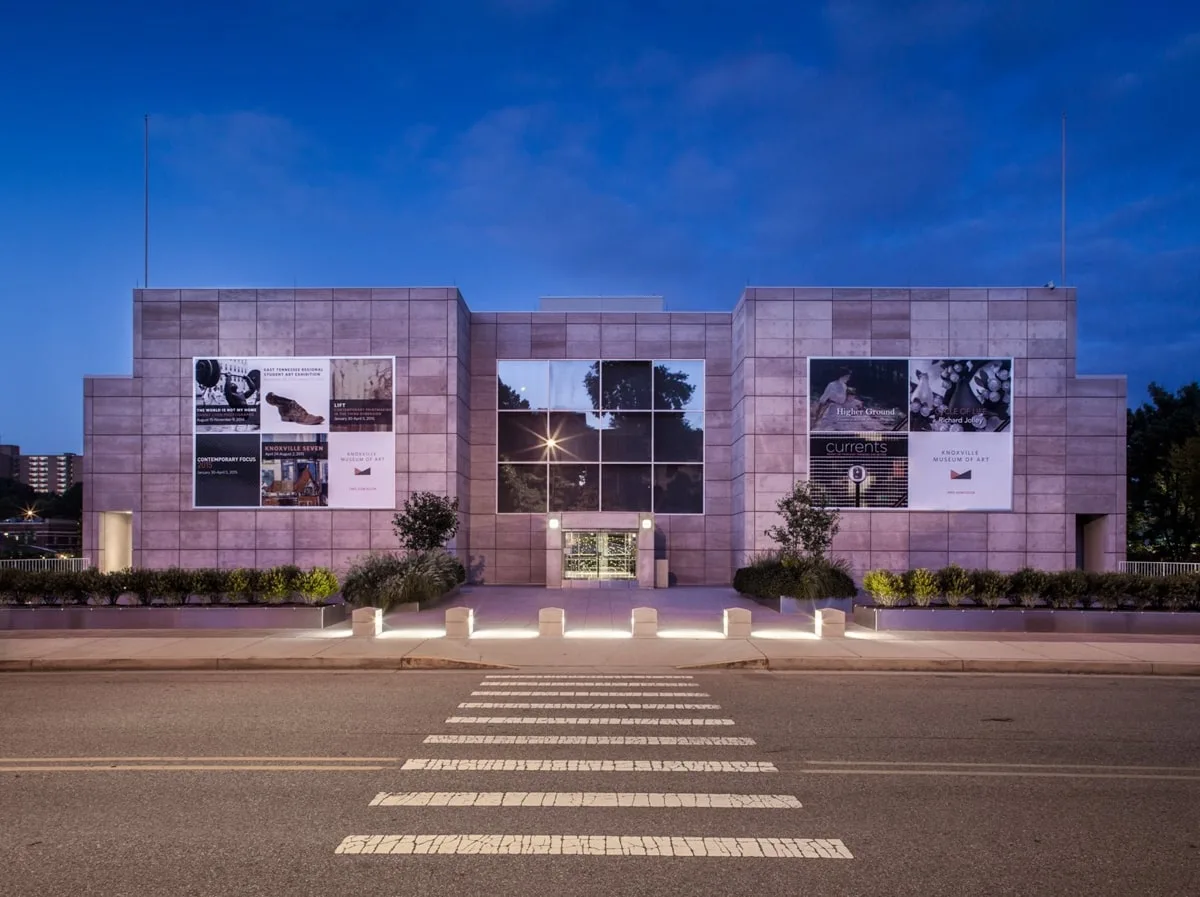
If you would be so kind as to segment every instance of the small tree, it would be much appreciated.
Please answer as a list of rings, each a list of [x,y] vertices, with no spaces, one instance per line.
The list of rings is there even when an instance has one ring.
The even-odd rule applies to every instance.
[[[799,557],[807,555],[817,559],[823,559],[831,547],[834,538],[840,530],[840,515],[838,511],[827,506],[824,494],[820,487],[806,481],[796,481],[791,492],[776,502],[783,525],[772,526],[764,533],[779,545],[781,554],[787,557]]]
[[[414,493],[405,503],[403,511],[397,513],[393,520],[394,531],[402,546],[410,552],[430,551],[444,548],[446,542],[457,533],[459,526],[458,514],[459,498],[450,498],[426,491]]]

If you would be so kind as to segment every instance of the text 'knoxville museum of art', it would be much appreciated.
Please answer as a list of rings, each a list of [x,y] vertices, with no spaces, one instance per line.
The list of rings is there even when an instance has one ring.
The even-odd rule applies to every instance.
[[[133,376],[96,376],[85,380],[84,552],[103,570],[140,567],[346,566],[362,553],[398,549],[391,518],[413,492],[428,491],[459,498],[461,527],[451,546],[481,582],[557,586],[608,580],[653,586],[665,563],[670,584],[729,584],[734,570],[773,545],[763,532],[778,521],[776,505],[797,480],[812,480],[843,513],[834,551],[856,570],[946,566],[1112,570],[1124,558],[1126,385],[1121,377],[1076,374],[1076,296],[1073,288],[933,289],[748,288],[729,313],[665,311],[658,298],[543,299],[537,312],[473,313],[456,288],[380,289],[156,289],[134,291]]]

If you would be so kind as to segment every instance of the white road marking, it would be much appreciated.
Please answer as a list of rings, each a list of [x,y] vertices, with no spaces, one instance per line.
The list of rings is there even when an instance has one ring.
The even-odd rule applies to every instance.
[[[852,854],[840,839],[696,837],[620,836],[590,835],[505,835],[501,834],[403,835],[355,835],[345,838],[335,850],[336,854],[351,855],[410,854],[543,855],[686,857],[830,859],[854,859]]]
[[[720,710],[720,704],[662,703],[535,703],[497,702],[465,702],[458,705],[459,709],[503,709],[507,710],[524,709],[563,710]]]
[[[1021,769],[1090,770],[1096,769],[1109,770],[1189,772],[1200,774],[1200,766],[1178,767],[1174,766],[1091,764],[1052,764],[997,762],[993,763],[979,762],[898,761],[819,760],[805,759],[805,763],[815,765],[872,767],[870,766],[991,768],[999,767]]]
[[[243,771],[266,772],[323,771],[377,771],[389,768],[382,765],[335,765],[331,764],[317,765],[295,764],[284,765],[206,764],[118,764],[109,763],[101,765],[50,765],[42,766],[32,765],[6,766],[0,765],[0,773],[63,772],[151,771],[158,772],[185,771]]]
[[[642,698],[661,697],[710,698],[709,694],[700,692],[652,691],[641,692],[633,691],[527,691],[502,690],[483,690],[471,692],[472,696],[490,696],[499,697],[503,696],[518,697],[602,697],[606,698],[627,697],[637,697]]]
[[[1141,774],[1129,772],[1047,771],[1029,770],[963,769],[856,768],[841,767],[837,768],[799,768],[794,771],[804,775],[864,775],[897,776],[961,777],[1063,778],[1070,779],[1114,779],[1200,782],[1200,774],[1178,775],[1156,773],[1150,774]]]
[[[656,683],[626,680],[567,680],[555,678],[547,680],[534,682],[515,680],[498,680],[481,683],[487,687],[595,687],[612,688],[616,687],[627,688],[660,688],[667,684],[672,688],[686,688],[699,687],[699,683],[685,682]]]
[[[798,809],[803,806],[794,795],[714,793],[526,792],[380,792],[368,805],[374,807],[571,807],[742,809]]]
[[[473,744],[595,746],[611,745],[630,746],[755,746],[755,741],[748,737],[697,737],[675,736],[597,736],[563,735],[431,735],[423,739],[426,744]]]
[[[761,761],[638,760],[577,760],[416,758],[405,761],[400,769],[408,771],[424,770],[431,771],[507,771],[552,772],[695,772],[770,773],[778,771],[773,763]]]
[[[653,675],[631,674],[487,674],[484,679],[522,679],[529,680],[558,678],[559,679],[625,679],[648,680],[690,680],[695,678],[691,675]]]
[[[705,718],[639,718],[617,717],[491,717],[455,716],[447,719],[445,723],[452,724],[523,725],[629,725],[652,726],[732,726],[735,722],[731,719]]]

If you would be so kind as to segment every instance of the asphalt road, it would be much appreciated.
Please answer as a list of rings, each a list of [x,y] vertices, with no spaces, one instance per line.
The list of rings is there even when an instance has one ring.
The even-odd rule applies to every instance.
[[[799,674],[722,671],[681,679],[585,679],[488,680],[485,673],[11,674],[0,676],[0,892],[9,897],[44,895],[480,895],[797,895],[1200,895],[1200,682],[1179,679]],[[778,771],[498,770],[403,770],[411,760],[719,761]],[[469,736],[738,739],[753,743],[631,744],[427,743],[432,735]],[[462,717],[732,720],[732,725],[448,723]],[[598,806],[370,806],[379,794],[419,793],[418,801],[596,801]],[[337,850],[411,849],[412,840],[353,840],[354,836],[461,835],[514,836],[438,842],[439,855],[344,853]],[[700,704],[701,708],[460,708],[462,703]],[[545,850],[609,850],[606,840],[571,841],[571,836],[614,836],[611,849],[650,856],[546,855]],[[742,798],[638,797],[644,795],[777,795],[771,808]],[[623,806],[652,800],[662,803],[749,801],[751,806]],[[510,797],[448,797],[445,792],[503,792]],[[792,851],[809,856],[735,855]],[[561,693],[476,695],[480,691]]]

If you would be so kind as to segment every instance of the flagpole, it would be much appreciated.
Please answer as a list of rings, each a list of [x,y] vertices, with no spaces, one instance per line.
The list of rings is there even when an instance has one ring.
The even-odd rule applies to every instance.
[[[1062,114],[1061,135],[1061,211],[1060,234],[1060,280],[1062,286],[1066,287],[1066,115],[1065,110]]]
[[[144,273],[143,284],[144,288],[148,288],[149,254],[149,117],[147,113],[144,117]]]

